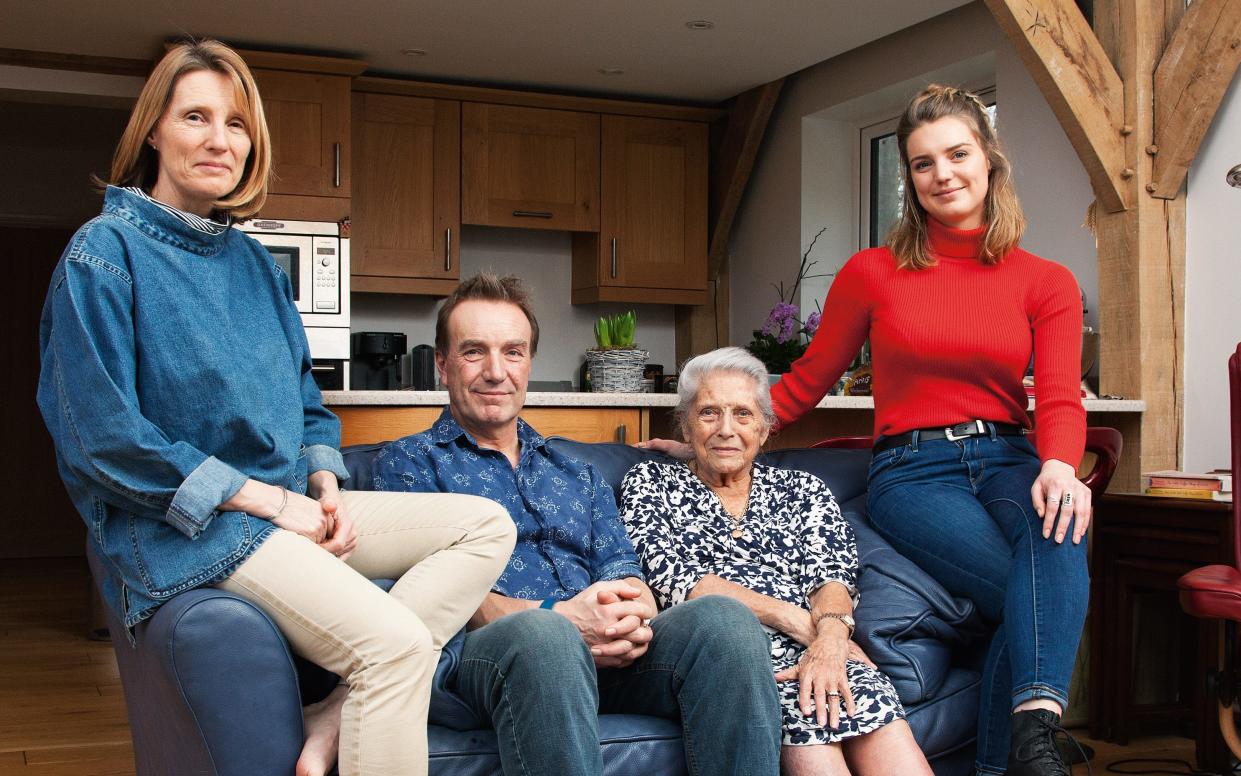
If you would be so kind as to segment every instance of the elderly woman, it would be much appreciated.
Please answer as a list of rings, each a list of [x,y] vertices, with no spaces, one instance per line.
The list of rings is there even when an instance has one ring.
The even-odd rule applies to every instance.
[[[777,680],[782,681],[783,733],[782,771],[787,774],[931,774],[930,768],[915,742],[893,687],[851,640],[856,593],[857,555],[852,532],[825,483],[808,473],[765,466],[754,462],[773,420],[765,366],[743,349],[729,346],[691,359],[681,370],[676,418],[696,457],[687,463],[642,462],[629,471],[622,488],[622,514],[638,552],[650,585],[662,608],[710,594],[732,597],[751,609],[771,635],[771,657]]]
[[[174,596],[202,585],[216,585],[255,603],[280,627],[294,651],[342,676],[342,685],[305,714],[306,745],[296,766],[298,776],[320,776],[339,758],[340,774],[426,774],[425,731],[430,685],[441,647],[469,619],[502,569],[514,543],[513,525],[499,504],[471,496],[341,492],[338,483],[348,477],[339,451],[339,422],[321,403],[289,279],[262,246],[228,224],[257,212],[266,198],[272,152],[255,79],[237,53],[214,41],[174,45],[155,68],[142,91],[116,152],[102,213],[78,230],[53,273],[40,325],[42,363],[37,401],[55,444],[60,475],[109,574],[100,583],[106,600],[126,627],[134,628]],[[368,581],[368,577],[399,578],[389,595]]]

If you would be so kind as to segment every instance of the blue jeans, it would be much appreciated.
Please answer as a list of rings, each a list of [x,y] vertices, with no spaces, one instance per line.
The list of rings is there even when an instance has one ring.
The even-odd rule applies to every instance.
[[[504,617],[467,634],[455,690],[483,716],[491,719],[497,735],[501,763],[506,776],[544,776],[548,774],[598,775],[604,771],[598,733],[598,713],[648,714],[681,721],[688,772],[696,776],[776,776],[779,772],[781,709],[771,668],[769,639],[750,610],[730,599],[710,595],[665,610],[652,620],[654,635],[647,653],[625,669],[596,669],[589,651],[575,627],[564,616],[537,608]]]
[[[1030,489],[1041,468],[1036,452],[1024,437],[994,435],[951,441],[944,439],[915,442],[876,454],[871,464],[868,495],[870,519],[875,528],[899,551],[916,562],[952,594],[972,600],[986,621],[996,627],[985,661],[979,715],[977,767],[981,773],[1000,774],[1006,772],[1013,708],[1030,699],[1050,699],[1066,707],[1069,684],[1087,608],[1089,589],[1085,542],[1075,546],[1068,538],[1063,544],[1042,537],[1042,521],[1033,508]]]

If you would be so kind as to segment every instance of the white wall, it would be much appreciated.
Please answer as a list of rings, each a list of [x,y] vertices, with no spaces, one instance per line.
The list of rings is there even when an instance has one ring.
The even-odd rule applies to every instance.
[[[1191,168],[1187,188],[1184,393],[1184,469],[1197,471],[1230,466],[1227,361],[1241,337],[1241,189],[1230,188],[1225,181],[1225,172],[1241,162],[1241,76],[1235,77]]]
[[[674,307],[662,305],[629,305],[621,303],[571,306],[571,236],[566,232],[465,226],[460,237],[462,278],[485,269],[520,277],[531,292],[540,327],[540,342],[531,377],[539,380],[576,380],[578,367],[584,359],[584,351],[594,345],[593,326],[597,316],[635,310],[638,319],[637,344],[650,352],[650,361],[664,365],[666,372],[675,371]],[[354,293],[351,331],[386,331],[406,333],[409,346],[434,343],[435,314],[440,300],[421,296]]]

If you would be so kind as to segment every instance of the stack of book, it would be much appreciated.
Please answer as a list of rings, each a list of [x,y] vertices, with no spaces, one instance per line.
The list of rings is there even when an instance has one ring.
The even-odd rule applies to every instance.
[[[1232,490],[1232,477],[1229,470],[1216,470],[1206,473],[1198,473],[1174,471],[1160,471],[1143,474],[1144,493],[1150,496],[1221,501],[1229,502],[1233,501]]]

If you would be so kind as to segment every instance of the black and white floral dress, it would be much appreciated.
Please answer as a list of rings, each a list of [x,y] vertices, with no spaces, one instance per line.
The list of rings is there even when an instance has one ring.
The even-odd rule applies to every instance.
[[[638,553],[649,584],[662,609],[682,602],[704,576],[711,573],[751,590],[810,610],[810,596],[829,580],[844,584],[856,602],[857,551],[852,531],[824,482],[808,473],[753,464],[749,503],[742,524],[743,536],[733,538],[733,523],[716,494],[685,465],[645,461],[634,466],[623,481],[621,514]],[[797,681],[780,683],[784,745],[829,744],[869,733],[905,715],[889,678],[865,663],[848,659],[845,669],[857,712],[853,717],[845,716],[842,703],[839,729],[822,726],[799,709]],[[777,672],[796,665],[806,648],[786,634],[770,627],[773,670]]]

